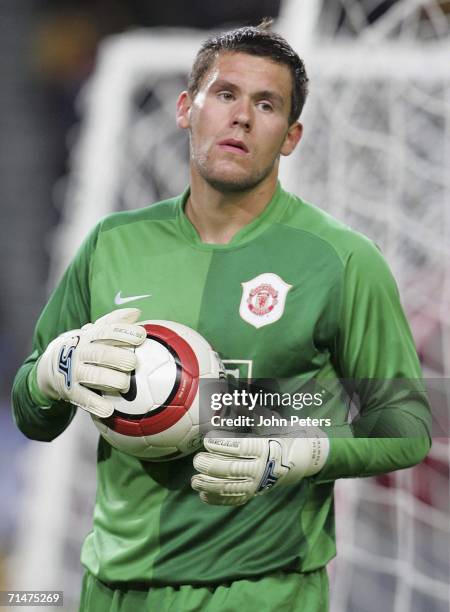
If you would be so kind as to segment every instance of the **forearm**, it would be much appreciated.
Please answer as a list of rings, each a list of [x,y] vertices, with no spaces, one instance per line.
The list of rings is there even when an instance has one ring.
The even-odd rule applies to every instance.
[[[43,408],[42,394],[33,393],[29,384],[29,375],[37,361],[43,354],[51,341],[63,332],[81,327],[90,320],[90,263],[94,252],[98,231],[97,227],[87,239],[67,270],[42,313],[37,323],[33,339],[33,352],[25,361],[17,373],[12,390],[12,403],[13,417],[19,429],[29,438],[44,441],[50,441],[59,435],[70,423],[76,411],[74,404],[58,400],[45,402],[47,405]]]
[[[423,460],[429,451],[431,443],[427,424],[415,416],[406,414],[403,418],[403,431],[392,432],[390,436],[379,433],[372,436],[350,437],[350,435],[345,435],[338,437],[330,436],[330,449],[327,463],[321,471],[314,479],[318,482],[328,482],[339,478],[358,477],[367,477],[413,466]]]
[[[33,440],[46,441],[51,441],[64,431],[75,415],[76,409],[73,405],[60,401],[55,401],[47,408],[43,408],[37,405],[31,395],[28,383],[28,377],[33,366],[32,362],[27,362],[19,369],[14,382],[12,392],[12,398],[13,416],[17,426],[24,435]]]

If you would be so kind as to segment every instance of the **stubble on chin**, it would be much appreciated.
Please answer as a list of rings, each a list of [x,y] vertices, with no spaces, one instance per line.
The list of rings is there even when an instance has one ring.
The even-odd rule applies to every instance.
[[[259,185],[271,172],[276,160],[274,160],[273,164],[259,171],[255,170],[247,173],[243,172],[241,174],[230,171],[214,169],[212,164],[207,155],[195,155],[191,147],[191,160],[198,173],[206,183],[216,190],[222,193],[234,193],[250,191]]]

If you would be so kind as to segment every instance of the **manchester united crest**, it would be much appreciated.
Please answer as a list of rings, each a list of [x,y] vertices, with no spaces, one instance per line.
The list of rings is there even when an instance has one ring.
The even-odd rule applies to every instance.
[[[242,283],[243,292],[239,309],[240,315],[244,320],[257,328],[273,323],[281,318],[284,311],[287,294],[292,286],[288,284],[276,274],[272,273],[264,273],[246,282]]]
[[[263,283],[251,291],[247,300],[248,307],[251,312],[258,316],[261,316],[267,314],[273,310],[278,302],[278,292],[271,284]]]

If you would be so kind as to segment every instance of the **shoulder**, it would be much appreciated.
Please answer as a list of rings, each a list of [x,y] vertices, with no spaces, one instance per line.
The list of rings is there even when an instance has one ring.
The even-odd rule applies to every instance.
[[[318,207],[291,193],[285,192],[288,203],[285,213],[280,222],[296,230],[299,235],[317,244],[319,249],[332,253],[344,268],[357,262],[362,266],[373,262],[385,265],[384,259],[378,246],[366,236],[356,231]]]
[[[151,205],[139,209],[128,211],[123,211],[111,214],[104,218],[99,224],[98,229],[102,233],[121,228],[138,223],[148,223],[169,221],[176,218],[178,206],[182,196],[177,197],[161,201]]]

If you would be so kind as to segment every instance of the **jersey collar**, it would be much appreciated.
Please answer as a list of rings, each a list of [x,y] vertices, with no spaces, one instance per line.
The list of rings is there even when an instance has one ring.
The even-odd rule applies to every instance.
[[[279,220],[285,211],[288,205],[288,195],[282,188],[278,180],[276,189],[270,201],[263,211],[252,221],[237,232],[229,243],[223,244],[203,243],[197,231],[185,214],[185,206],[190,194],[190,187],[188,187],[178,199],[177,204],[177,219],[181,232],[188,242],[200,249],[205,250],[229,250],[240,247],[254,239]]]

